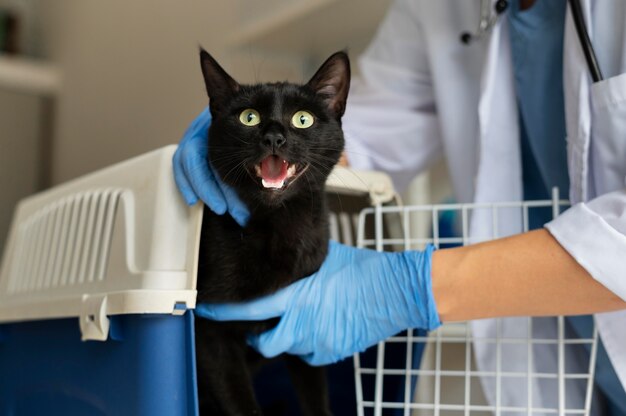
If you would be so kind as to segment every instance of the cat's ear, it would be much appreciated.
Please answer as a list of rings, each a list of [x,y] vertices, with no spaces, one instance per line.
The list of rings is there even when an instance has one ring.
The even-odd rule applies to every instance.
[[[200,58],[201,66],[206,88],[210,101],[210,105],[211,111],[219,112],[226,101],[230,99],[234,93],[238,91],[240,87],[238,83],[231,77],[225,71],[210,54],[205,51],[204,49],[200,48]]]
[[[341,51],[333,54],[326,60],[307,84],[317,94],[322,96],[328,107],[338,118],[344,114],[350,83],[350,65],[348,57],[345,52]]]

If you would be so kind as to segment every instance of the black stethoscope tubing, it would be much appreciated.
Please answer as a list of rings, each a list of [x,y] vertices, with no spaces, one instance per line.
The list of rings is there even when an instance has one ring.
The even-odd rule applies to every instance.
[[[603,77],[586,26],[580,0],[568,0],[572,11],[572,15],[579,41],[587,63],[592,79],[594,83],[603,80]],[[495,17],[491,17],[484,0],[481,3],[481,17],[478,29],[476,33],[464,32],[461,35],[461,42],[468,45],[474,39],[479,39],[491,29],[499,16],[508,8],[508,2],[505,0],[498,0],[495,4],[495,9],[496,13]]]
[[[582,49],[590,72],[594,83],[603,80],[603,78],[595,53],[595,51],[592,44],[587,30],[581,5],[579,0],[569,0],[570,5],[575,26]]]

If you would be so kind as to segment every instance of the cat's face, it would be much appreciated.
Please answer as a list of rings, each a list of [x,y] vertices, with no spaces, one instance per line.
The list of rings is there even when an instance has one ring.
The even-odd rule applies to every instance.
[[[201,49],[201,62],[213,119],[209,132],[209,161],[223,181],[234,188],[242,199],[253,208],[253,204],[273,206],[304,192],[321,192],[328,175],[338,160],[343,149],[344,141],[340,120],[345,108],[350,78],[349,62],[346,54],[340,51],[330,57],[307,84],[280,83],[249,85],[240,85],[229,76],[208,53]]]

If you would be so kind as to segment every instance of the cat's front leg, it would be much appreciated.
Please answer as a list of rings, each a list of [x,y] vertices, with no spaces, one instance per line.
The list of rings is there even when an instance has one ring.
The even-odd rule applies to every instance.
[[[254,396],[251,378],[246,361],[245,351],[246,347],[244,338],[235,337],[220,328],[221,324],[203,319],[195,319],[196,353],[198,376],[198,392],[201,416],[217,415],[230,416],[258,416],[263,415]]]
[[[282,356],[285,360],[293,384],[297,392],[303,416],[331,416],[326,375],[325,367],[316,367],[310,366],[298,357],[286,354]]]

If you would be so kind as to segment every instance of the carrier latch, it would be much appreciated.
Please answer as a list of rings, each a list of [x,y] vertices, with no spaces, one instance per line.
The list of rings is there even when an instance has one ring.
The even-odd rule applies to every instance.
[[[107,316],[107,295],[83,295],[82,300],[82,309],[80,317],[80,321],[81,339],[84,341],[91,340],[106,341],[109,333],[110,322]]]

